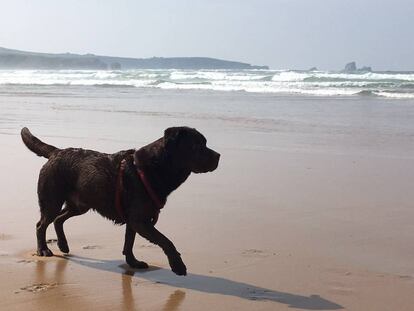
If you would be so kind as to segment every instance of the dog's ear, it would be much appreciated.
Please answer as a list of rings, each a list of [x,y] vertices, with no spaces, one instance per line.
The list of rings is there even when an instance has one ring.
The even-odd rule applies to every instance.
[[[178,144],[181,139],[185,137],[187,132],[185,127],[169,127],[171,128],[167,128],[164,132],[164,142],[166,149],[170,149]]]

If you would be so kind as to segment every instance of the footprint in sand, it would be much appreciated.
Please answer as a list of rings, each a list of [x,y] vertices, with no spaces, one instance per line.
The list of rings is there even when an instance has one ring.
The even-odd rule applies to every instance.
[[[0,241],[3,240],[9,240],[13,237],[10,235],[1,233],[0,236]]]
[[[242,252],[242,255],[252,257],[267,257],[272,255],[276,255],[275,251],[274,253],[263,250],[257,249],[247,249]]]
[[[88,250],[98,249],[102,249],[102,246],[96,245],[85,245],[87,246],[83,246],[82,248]]]
[[[38,262],[38,260],[31,260],[27,259],[23,259],[16,262],[19,263],[25,263],[23,264]]]
[[[37,283],[39,284],[34,284],[20,288],[21,291],[27,291],[28,292],[36,293],[52,289],[58,286],[58,284],[56,283]],[[19,293],[20,291],[16,291],[15,293]]]
[[[412,280],[413,278],[413,276],[407,275],[399,275],[398,277],[401,279],[408,280]]]
[[[153,244],[143,244],[138,247],[142,248],[153,248],[157,247]]]

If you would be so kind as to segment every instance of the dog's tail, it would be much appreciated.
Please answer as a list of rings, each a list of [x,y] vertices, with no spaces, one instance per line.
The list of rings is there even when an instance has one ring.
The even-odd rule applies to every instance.
[[[31,134],[31,133],[28,128],[24,127],[21,131],[21,136],[24,143],[27,147],[30,150],[39,156],[46,157],[44,158],[49,158],[53,153],[60,150],[60,149],[57,148],[51,145],[49,145],[43,142]]]

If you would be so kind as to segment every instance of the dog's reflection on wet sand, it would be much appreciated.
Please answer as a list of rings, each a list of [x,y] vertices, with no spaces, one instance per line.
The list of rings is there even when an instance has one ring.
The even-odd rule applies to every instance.
[[[39,260],[35,261],[35,271],[33,283],[31,287],[34,290],[28,290],[34,292],[40,292],[53,289],[53,295],[56,297],[63,297],[71,296],[64,285],[67,285],[66,274],[68,270],[69,256],[54,256],[59,258],[56,260]],[[137,311],[142,310],[140,307],[139,302],[136,302],[133,292],[133,282],[135,271],[127,269],[121,273],[122,295],[119,308],[120,310]],[[167,311],[176,311],[182,303],[185,297],[185,291],[177,289],[171,293],[161,309]],[[59,299],[44,299],[44,296],[37,296],[41,299],[35,299],[40,309],[45,309],[59,303]],[[84,308],[88,307],[90,310],[94,307],[93,302],[87,299],[87,297],[80,295],[74,295],[77,301],[75,304]]]

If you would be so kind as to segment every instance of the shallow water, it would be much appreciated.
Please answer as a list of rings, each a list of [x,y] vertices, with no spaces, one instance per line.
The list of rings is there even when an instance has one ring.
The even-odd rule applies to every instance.
[[[4,86],[0,87],[0,133],[6,135],[16,135],[22,126],[27,126],[40,135],[50,137],[54,136],[63,138],[107,140],[115,142],[140,145],[161,136],[164,128],[175,125],[187,125],[199,128],[203,132],[207,132],[218,147],[234,149],[271,150],[297,150],[313,152],[327,152],[341,154],[367,154],[379,156],[411,158],[414,154],[414,99],[395,99],[367,97],[343,97],[337,96],[319,97],[299,95],[279,95],[238,92],[225,92],[190,90],[173,90],[122,88],[104,88],[88,86]],[[136,125],[137,131],[130,132]]]

